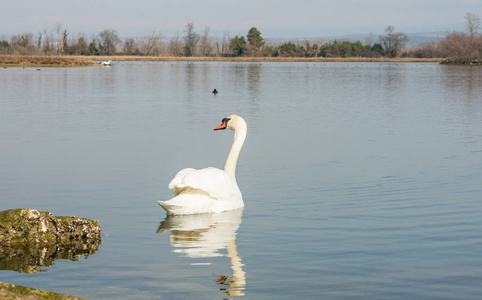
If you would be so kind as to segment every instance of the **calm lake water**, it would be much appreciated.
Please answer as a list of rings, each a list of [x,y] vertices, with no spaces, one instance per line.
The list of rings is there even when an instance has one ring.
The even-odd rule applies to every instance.
[[[56,260],[54,265],[40,268],[45,272],[27,274],[8,270],[0,271],[1,281],[94,299],[221,299],[230,297],[252,299],[481,299],[482,283],[482,68],[418,63],[154,63],[125,62],[106,67],[68,68],[9,68],[0,70],[0,209],[29,207],[59,215],[72,215],[99,220],[102,230],[102,243],[97,252],[78,261]],[[171,199],[168,183],[181,168],[223,167],[233,138],[232,131],[213,132],[222,119],[233,112],[244,117],[250,129],[238,163],[237,178],[245,203],[244,211],[202,216],[168,218],[156,201]]]

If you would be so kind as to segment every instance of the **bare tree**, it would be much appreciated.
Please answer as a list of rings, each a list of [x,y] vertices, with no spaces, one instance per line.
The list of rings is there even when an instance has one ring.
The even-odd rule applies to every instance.
[[[168,53],[174,56],[182,56],[183,54],[183,46],[178,33],[177,32],[175,36],[171,38],[170,43],[168,47]]]
[[[34,37],[33,33],[21,33],[23,34],[16,35],[11,38],[11,44],[13,48],[13,50],[17,52],[19,54],[33,54],[37,51],[35,51],[36,47],[34,45]]]
[[[57,54],[61,53],[60,52],[61,38],[60,36],[62,28],[62,24],[60,23],[56,23],[55,28],[56,33],[57,31],[57,35],[56,50]]]
[[[41,49],[42,41],[42,34],[40,31],[37,36],[37,49],[41,50],[39,49]]]
[[[233,53],[230,42],[231,40],[229,31],[224,31],[223,33],[222,50],[222,54],[225,55],[230,55]]]
[[[366,38],[365,36],[364,43],[365,46],[371,46],[369,47],[373,46],[375,39],[375,37],[373,33],[371,31]]]
[[[99,50],[100,54],[105,55],[112,55],[116,53],[116,47],[121,41],[118,36],[116,30],[112,29],[107,29],[99,33],[100,42],[99,43]]]
[[[314,57],[318,56],[319,50],[320,50],[318,45],[315,43],[311,43],[313,42],[308,39],[305,39],[304,42],[304,46],[306,51],[305,56],[310,57]]]
[[[396,57],[408,41],[408,36],[404,33],[396,33],[394,32],[394,28],[393,26],[389,26],[385,29],[386,35],[382,36],[380,36],[380,40],[383,44],[386,55],[390,56],[391,57]]]
[[[429,42],[427,43],[423,43],[416,45],[415,45],[408,47],[408,54],[410,57],[421,58],[437,58],[442,57],[441,51],[440,51],[438,42]]]
[[[466,61],[474,59],[480,59],[482,56],[482,35],[475,35],[472,38],[469,34],[462,32],[452,32],[447,35],[440,43],[441,52],[443,56],[452,58],[461,61]]]
[[[461,61],[466,61],[474,59],[480,59],[482,56],[482,36],[478,34],[478,32],[480,25],[480,20],[478,16],[474,14],[468,13],[464,16],[467,21],[466,27],[467,29],[467,33],[463,32],[453,32],[448,34],[440,43],[441,52],[444,56]]]
[[[199,35],[195,32],[194,31],[194,24],[189,22],[186,26],[186,36],[184,37],[185,45],[185,56],[195,56],[196,54],[196,49],[200,39]]]
[[[467,34],[460,32],[453,32],[449,34],[441,41],[440,46],[442,50],[443,56],[452,58],[463,59],[468,57],[471,58],[473,53],[470,53],[468,45],[470,44],[470,38]]]
[[[209,37],[210,28],[209,27],[205,27],[205,29],[200,41],[200,48],[201,56],[209,56],[212,54],[213,48],[211,40]]]
[[[474,38],[477,34],[480,27],[480,18],[476,15],[469,12],[467,12],[465,16],[465,18],[467,21],[466,27],[468,32],[469,32],[471,39],[475,39]]]
[[[54,51],[54,39],[53,34],[50,30],[50,32],[46,29],[44,29],[44,36],[45,36],[43,44],[43,52],[46,54],[50,54]]]
[[[138,48],[136,41],[132,38],[129,38],[124,41],[123,52],[126,54],[130,55],[135,54],[139,51]]]
[[[154,32],[149,35],[148,35],[141,41],[140,50],[144,55],[158,55],[161,53],[162,47],[162,40],[163,36],[161,32]]]
[[[214,42],[213,40],[214,45],[215,55],[217,56],[221,54],[220,44],[219,42],[219,38],[217,34],[218,33],[215,33]]]

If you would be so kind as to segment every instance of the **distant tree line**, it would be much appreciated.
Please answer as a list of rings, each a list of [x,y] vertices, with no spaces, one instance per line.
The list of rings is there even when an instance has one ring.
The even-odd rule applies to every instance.
[[[165,43],[162,32],[153,32],[141,38],[128,38],[124,40],[120,39],[115,29],[106,29],[99,33],[88,38],[82,34],[74,36],[59,23],[51,30],[45,30],[36,34],[30,33],[23,33],[12,37],[10,41],[0,39],[0,54],[41,55],[135,55],[154,56],[161,55],[182,56],[267,57],[391,57],[442,58],[447,57],[480,59],[482,55],[482,36],[477,32],[480,28],[480,18],[476,15],[467,12],[465,17],[467,24],[467,32],[452,32],[435,42],[407,47],[408,38],[405,33],[395,32],[393,25],[385,28],[385,34],[379,36],[375,43],[376,37],[371,33],[364,41],[326,41],[322,39],[316,42],[308,40],[270,43],[265,40],[258,29],[253,27],[249,30],[246,36],[230,36],[229,32],[224,32],[222,37],[216,36],[210,36],[210,28],[206,27],[201,34],[197,33],[193,23],[187,23],[182,37],[178,34]]]

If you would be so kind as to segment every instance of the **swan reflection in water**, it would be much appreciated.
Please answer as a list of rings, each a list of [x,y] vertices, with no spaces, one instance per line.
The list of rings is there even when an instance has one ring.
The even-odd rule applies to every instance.
[[[230,296],[244,296],[244,291],[246,283],[246,275],[242,268],[244,266],[238,254],[236,242],[236,232],[241,223],[243,210],[242,208],[237,210],[220,213],[209,214],[187,215],[168,216],[160,223],[157,233],[162,233],[170,230],[169,239],[169,243],[176,248],[173,252],[179,253],[185,257],[194,258],[205,258],[222,256],[226,256],[230,259],[230,263],[232,271],[232,277],[220,275],[216,278],[215,283],[227,286],[226,288],[221,288]],[[220,253],[222,249],[227,249],[227,254]]]

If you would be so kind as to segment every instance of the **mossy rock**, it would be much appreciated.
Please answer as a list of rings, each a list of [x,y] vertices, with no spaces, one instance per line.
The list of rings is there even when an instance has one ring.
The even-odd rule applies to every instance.
[[[101,228],[98,222],[88,219],[80,219],[76,217],[56,217],[48,212],[42,212],[28,208],[22,209],[13,209],[0,212],[0,245],[16,243],[31,243],[48,244],[54,242],[63,242],[82,239],[100,239]]]
[[[87,256],[96,252],[101,242],[101,228],[98,221],[87,219],[80,219],[76,217],[56,217],[49,213],[27,208],[22,209],[13,209],[0,212],[0,270],[13,270],[26,273],[39,272],[39,267],[52,265],[56,259],[62,259],[79,260],[81,255]]]

